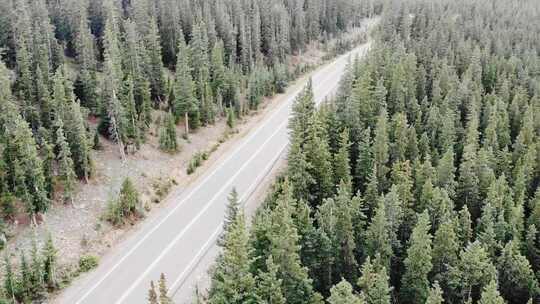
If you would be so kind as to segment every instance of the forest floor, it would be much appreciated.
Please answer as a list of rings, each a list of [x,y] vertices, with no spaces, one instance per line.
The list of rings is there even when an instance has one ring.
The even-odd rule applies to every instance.
[[[173,203],[172,199],[211,165],[219,156],[232,147],[250,130],[254,128],[268,113],[282,101],[284,95],[277,95],[271,98],[266,98],[259,109],[240,119],[234,131],[230,129],[223,118],[219,119],[216,124],[198,129],[195,133],[190,134],[189,140],[182,138],[183,127],[178,125],[179,152],[172,154],[160,152],[157,134],[157,126],[153,125],[146,141],[136,153],[128,155],[124,162],[121,158],[118,147],[101,137],[102,150],[93,152],[95,175],[87,184],[80,183],[72,205],[55,202],[37,227],[33,227],[28,219],[22,216],[10,225],[9,240],[4,251],[15,260],[21,250],[28,252],[34,239],[40,248],[48,233],[52,235],[58,251],[60,274],[69,274],[76,270],[81,256],[101,256],[121,240],[128,236],[136,222],[120,227],[112,227],[103,217],[107,210],[108,201],[117,194],[123,180],[128,177],[134,182],[141,197],[145,213],[153,212],[166,204]],[[314,45],[305,52],[291,58],[291,66],[307,65],[318,66],[326,61],[328,54]],[[189,162],[197,152],[214,150],[207,159],[191,176],[186,173]],[[308,73],[289,85],[289,89],[297,85],[311,73]],[[156,111],[155,118],[161,114]]]

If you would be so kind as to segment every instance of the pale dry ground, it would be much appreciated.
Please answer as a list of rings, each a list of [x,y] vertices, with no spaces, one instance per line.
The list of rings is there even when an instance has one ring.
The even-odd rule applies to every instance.
[[[219,149],[191,176],[186,175],[187,165],[195,152],[209,149],[218,143],[228,129],[223,118],[212,126],[201,128],[186,141],[179,136],[184,133],[182,127],[178,127],[178,135],[181,151],[175,154],[162,153],[158,148],[156,127],[152,128],[152,132],[148,136],[147,141],[137,153],[128,156],[125,162],[121,161],[117,146],[102,138],[101,142],[103,149],[97,152],[93,151],[95,175],[88,184],[79,183],[73,206],[55,202],[45,216],[42,224],[35,228],[25,224],[20,224],[14,227],[11,232],[12,236],[2,253],[10,255],[16,264],[20,250],[28,251],[34,238],[40,246],[49,233],[53,236],[58,252],[60,271],[75,267],[81,255],[90,255],[101,256],[109,252],[114,245],[129,236],[132,226],[128,225],[119,229],[110,226],[102,217],[107,207],[107,201],[117,193],[124,178],[128,177],[132,179],[141,195],[145,206],[150,207],[150,214],[165,206],[194,180],[241,139],[247,132],[253,128],[282,101],[284,95],[280,95],[265,100],[261,109],[242,119],[237,126],[238,133],[220,145]],[[325,53],[312,46],[309,51],[290,59],[295,64],[307,64],[316,65],[321,64]],[[171,191],[157,204],[153,202],[156,198],[156,185],[162,186],[171,184]],[[305,81],[305,76],[290,85],[289,92]]]

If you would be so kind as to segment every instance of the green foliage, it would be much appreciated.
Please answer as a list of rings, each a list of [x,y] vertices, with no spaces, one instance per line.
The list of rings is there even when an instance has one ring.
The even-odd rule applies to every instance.
[[[204,151],[206,152],[196,152],[188,164],[187,173],[189,175],[195,172],[195,170],[203,164],[203,162],[207,160],[209,156],[208,152]]]
[[[172,113],[168,113],[165,117],[164,121],[162,125],[159,130],[159,141],[160,147],[163,151],[174,152],[178,150],[178,145],[176,133],[176,126],[174,117]]]
[[[410,239],[410,243],[407,252],[407,256],[404,261],[405,272],[401,280],[401,291],[400,299],[405,303],[422,303],[426,301],[429,291],[429,286],[428,275],[432,267],[432,253],[431,244],[432,238],[429,232],[430,228],[429,218],[426,211],[419,216],[417,224],[413,230]]]
[[[117,197],[109,201],[108,209],[105,218],[114,225],[122,225],[132,218],[142,216],[140,209],[141,205],[139,194],[131,180],[127,177],[123,182],[119,193]]]
[[[330,290],[331,294],[327,301],[331,304],[360,304],[365,303],[363,299],[354,294],[351,284],[344,280],[343,279],[340,283],[335,286]]]
[[[87,272],[95,268],[99,265],[99,258],[95,256],[91,255],[84,255],[79,258],[78,266],[80,272]]]

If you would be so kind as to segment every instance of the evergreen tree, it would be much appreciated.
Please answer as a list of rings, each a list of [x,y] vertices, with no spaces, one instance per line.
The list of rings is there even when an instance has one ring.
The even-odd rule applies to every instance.
[[[429,284],[428,275],[432,267],[432,255],[429,217],[426,211],[419,216],[416,226],[413,230],[410,239],[410,244],[407,250],[407,257],[404,261],[405,271],[401,281],[402,285],[400,290],[401,294],[400,299],[406,303],[424,303],[428,297],[429,289]]]
[[[178,145],[176,133],[176,126],[174,117],[172,113],[168,113],[164,118],[163,124],[160,128],[159,133],[159,139],[160,149],[170,152],[174,152],[178,150]]]
[[[376,166],[377,177],[380,189],[387,189],[387,182],[386,175],[389,170],[387,166],[387,162],[389,161],[389,142],[387,126],[388,121],[387,112],[385,108],[383,108],[380,113],[377,119],[377,123],[375,129],[375,134],[372,148],[374,159],[374,163]]]
[[[429,290],[425,304],[443,304],[444,302],[443,293],[437,281],[433,284],[433,286]]]
[[[43,262],[43,267],[44,273],[43,275],[44,281],[48,288],[53,289],[58,287],[57,276],[57,250],[54,246],[52,235],[49,234],[47,238],[44,246],[42,250]]]
[[[69,110],[66,119],[66,136],[69,143],[70,149],[72,156],[75,172],[78,177],[83,179],[87,182],[92,174],[92,162],[90,150],[91,146],[90,139],[86,130],[86,126],[81,107],[79,103],[75,101],[69,104]]]
[[[75,187],[75,182],[76,176],[73,167],[73,161],[71,157],[71,152],[68,144],[64,135],[64,129],[63,122],[60,118],[56,122],[57,131],[56,132],[56,144],[58,152],[57,158],[59,166],[59,176],[62,183],[63,188],[64,192],[64,200],[73,202],[73,198]]]
[[[266,262],[267,272],[262,271],[261,270],[256,280],[257,284],[255,291],[257,303],[274,304],[285,304],[286,300],[283,294],[281,286],[283,281],[277,277],[278,273],[278,267],[275,265],[271,256],[269,256]]]
[[[363,299],[354,294],[352,286],[346,280],[342,280],[339,284],[335,285],[331,290],[331,294],[327,301],[331,304],[359,304],[364,303]]]
[[[498,260],[497,266],[499,273],[499,288],[504,298],[517,303],[524,303],[530,298],[534,298],[540,294],[539,286],[528,260],[521,254],[514,241],[510,241],[504,248]]]
[[[191,128],[197,128],[199,124],[200,114],[194,94],[195,87],[191,72],[189,52],[184,40],[181,38],[178,47],[178,51],[176,67],[176,73],[174,89],[173,89],[175,98],[173,105],[173,112],[177,120],[185,116],[189,117],[189,124]]]
[[[349,157],[349,149],[350,145],[349,138],[349,134],[348,130],[345,130],[341,133],[339,145],[339,149],[337,153],[334,157],[334,172],[335,184],[338,185],[342,183],[349,185],[352,183],[351,171]]]
[[[299,253],[300,249],[298,243],[299,239],[298,232],[294,224],[292,216],[294,202],[288,181],[285,181],[283,193],[278,199],[274,210],[271,215],[271,227],[268,235],[269,243],[269,254],[273,256],[275,264],[278,266],[278,278],[282,280],[282,289],[285,297],[289,303],[302,303],[307,300],[311,302],[315,300],[320,296],[313,291],[312,282],[308,276],[307,269],[301,265]]]
[[[224,221],[223,224],[223,233],[220,242],[224,241],[228,233],[231,226],[234,222],[241,211],[242,207],[239,200],[238,193],[234,187],[230,193],[228,197],[228,203],[226,208]]]
[[[159,304],[158,300],[158,296],[155,288],[154,283],[155,282],[151,281],[150,286],[150,288],[148,292],[148,303],[151,304]]]
[[[491,281],[483,290],[482,292],[480,301],[477,303],[482,304],[505,304],[506,302],[500,295],[498,290],[497,289],[497,285],[495,281]]]
[[[170,299],[168,295],[168,290],[165,275],[162,273],[161,273],[159,281],[159,303],[162,304],[173,304],[172,300]]]
[[[229,224],[228,231],[222,242],[223,246],[223,254],[220,258],[217,266],[212,278],[212,288],[209,293],[209,303],[245,303],[253,300],[254,295],[255,281],[250,271],[252,260],[248,244],[249,239],[243,212],[239,212],[235,217],[233,222]]]
[[[17,282],[17,278],[15,276],[10,259],[7,255],[6,255],[4,259],[5,263],[5,273],[3,285],[6,296],[11,299],[14,300],[16,295],[19,282]]]
[[[373,264],[369,256],[362,266],[361,270],[362,274],[358,281],[358,285],[361,291],[361,295],[365,300],[365,304],[387,304],[391,303],[391,295],[392,289],[389,285],[389,279],[387,273],[386,268],[377,264],[376,258]]]
[[[481,290],[491,282],[491,281],[496,279],[497,274],[496,270],[483,246],[478,241],[470,244],[460,253],[460,259],[456,266],[450,266],[449,274],[451,286],[461,300],[465,301],[470,297],[473,299],[478,299]]]

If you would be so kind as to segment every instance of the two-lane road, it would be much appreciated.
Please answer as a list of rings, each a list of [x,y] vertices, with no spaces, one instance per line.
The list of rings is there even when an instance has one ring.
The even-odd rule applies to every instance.
[[[142,224],[134,234],[115,249],[115,253],[106,257],[98,268],[66,290],[58,299],[59,303],[73,304],[146,303],[147,292],[151,280],[157,280],[162,272],[166,274],[170,290],[174,293],[189,277],[193,269],[208,249],[213,246],[221,230],[228,195],[234,186],[242,198],[246,197],[261,183],[276,161],[287,147],[289,142],[287,125],[293,101],[301,90],[297,89],[287,95],[286,99],[263,120],[257,129],[253,130],[244,138],[240,140],[237,147],[221,157],[214,165],[195,182],[179,195],[176,204],[170,204]],[[315,99],[319,103],[335,92],[350,56],[363,55],[370,45],[365,44],[340,57],[313,73],[312,79]]]

